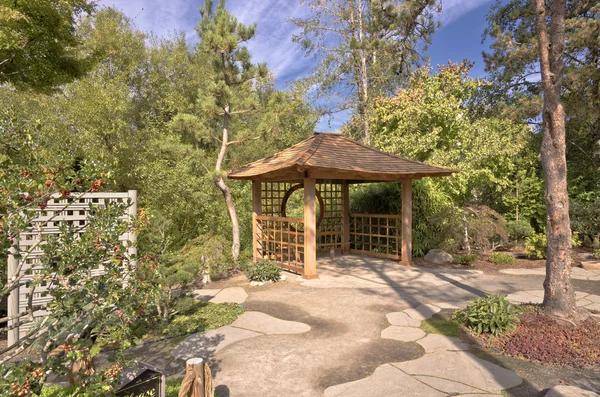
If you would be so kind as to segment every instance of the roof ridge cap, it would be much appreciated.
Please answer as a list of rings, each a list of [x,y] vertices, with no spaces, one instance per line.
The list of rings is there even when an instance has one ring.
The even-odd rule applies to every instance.
[[[295,164],[301,166],[305,165],[311,157],[315,154],[323,140],[323,133],[315,133],[312,138],[314,139],[312,144],[310,148],[297,158]]]

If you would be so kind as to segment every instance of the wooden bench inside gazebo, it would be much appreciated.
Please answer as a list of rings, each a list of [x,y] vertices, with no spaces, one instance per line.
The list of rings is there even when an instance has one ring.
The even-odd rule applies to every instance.
[[[278,263],[282,268],[296,272],[308,279],[317,278],[316,259],[317,253],[341,252],[367,255],[401,261],[401,265],[412,265],[412,180],[427,177],[449,176],[456,171],[405,159],[364,145],[336,133],[315,133],[312,137],[271,156],[251,163],[228,173],[229,179],[252,180],[253,218],[253,260],[269,259]],[[391,215],[350,213],[349,185],[360,183],[402,181],[402,215]],[[296,191],[303,189],[303,217],[288,217],[289,201]]]

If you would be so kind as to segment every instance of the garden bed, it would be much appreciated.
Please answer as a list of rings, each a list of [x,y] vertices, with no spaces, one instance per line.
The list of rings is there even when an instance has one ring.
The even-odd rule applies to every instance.
[[[594,367],[600,365],[600,323],[592,317],[577,325],[563,324],[543,314],[538,306],[526,305],[522,313],[519,317],[519,322],[513,330],[501,333],[497,336],[485,333],[478,333],[467,327],[463,327],[462,338],[467,341],[487,348],[491,348],[510,356],[548,365],[559,366],[566,366],[578,368]]]

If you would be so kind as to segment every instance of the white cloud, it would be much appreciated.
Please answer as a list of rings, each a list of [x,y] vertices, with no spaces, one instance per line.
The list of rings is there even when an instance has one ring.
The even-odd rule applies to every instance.
[[[485,5],[489,5],[493,0],[442,0],[442,11],[438,19],[444,26],[450,24],[460,18],[464,15],[475,9]]]

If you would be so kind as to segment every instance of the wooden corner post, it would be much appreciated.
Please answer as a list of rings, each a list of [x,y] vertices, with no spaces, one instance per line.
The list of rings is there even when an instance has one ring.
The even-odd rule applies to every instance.
[[[253,238],[252,242],[253,258],[254,262],[263,258],[262,247],[260,244],[261,232],[257,216],[262,215],[262,187],[260,181],[252,181],[252,224]]]
[[[349,185],[346,179],[342,183],[342,247],[342,253],[349,253],[350,249],[350,215],[349,192]]]
[[[412,179],[402,180],[402,227],[401,231],[402,241],[402,256],[401,265],[412,266],[413,263],[412,258]]]
[[[308,279],[318,278],[316,270],[316,212],[315,189],[315,178],[304,178],[304,256],[303,273],[302,277]]]

